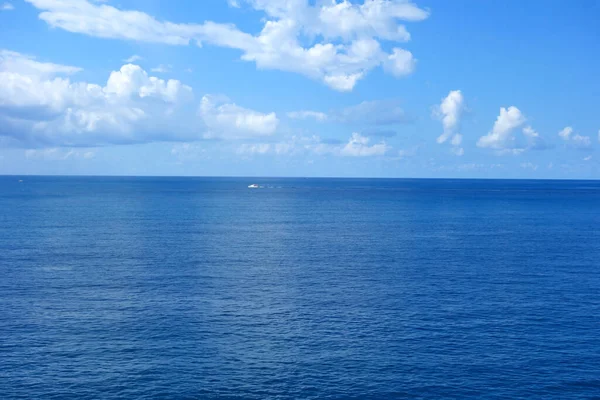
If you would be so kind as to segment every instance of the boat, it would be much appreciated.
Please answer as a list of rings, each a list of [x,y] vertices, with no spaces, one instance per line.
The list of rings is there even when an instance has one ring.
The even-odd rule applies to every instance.
[[[253,189],[259,188],[259,185],[255,184],[252,184],[247,187]]]

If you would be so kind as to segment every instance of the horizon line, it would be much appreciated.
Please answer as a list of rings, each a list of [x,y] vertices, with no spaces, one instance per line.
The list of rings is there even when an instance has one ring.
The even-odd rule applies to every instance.
[[[253,176],[231,175],[106,175],[84,174],[4,174],[0,173],[0,177],[50,177],[111,178],[187,178],[191,179],[198,178],[218,178],[245,179],[345,179],[349,180],[354,179],[385,180],[478,180],[501,181],[590,181],[595,182],[600,180],[591,178],[486,178],[464,177],[361,177],[357,176],[353,177],[343,176]]]

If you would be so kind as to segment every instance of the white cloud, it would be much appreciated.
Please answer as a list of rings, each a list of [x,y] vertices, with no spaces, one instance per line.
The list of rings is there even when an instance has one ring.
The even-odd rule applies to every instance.
[[[402,159],[408,158],[416,156],[417,153],[420,146],[417,146],[419,145],[404,149],[400,149],[398,152],[398,156],[401,160]]]
[[[142,57],[138,55],[132,55],[132,56],[124,60],[123,61],[127,63],[135,63],[135,62],[143,60],[143,57]]]
[[[369,145],[370,139],[361,135],[357,133],[353,133],[348,143],[341,149],[340,153],[344,156],[363,157],[370,156],[383,155],[390,149],[386,143],[382,142],[377,144]]]
[[[131,64],[124,65],[119,71],[113,71],[104,86],[85,82],[72,82],[66,75],[78,72],[80,68],[36,61],[31,57],[2,49],[0,53],[0,124],[6,128],[0,131],[0,135],[12,137],[24,145],[38,147],[96,145],[108,143],[124,143],[150,140],[154,138],[177,137],[179,125],[177,117],[178,107],[192,98],[192,89],[176,80],[164,80],[150,76],[138,66]]]
[[[491,132],[487,135],[480,138],[477,143],[478,147],[501,150],[514,148],[514,140],[513,131],[525,123],[526,119],[519,109],[513,106],[512,106],[507,109],[502,107]]]
[[[451,144],[454,146],[460,146],[460,145],[462,142],[462,135],[458,134],[456,134],[452,137]]]
[[[477,143],[477,147],[494,149],[499,155],[506,154],[518,155],[530,150],[540,150],[547,149],[548,147],[542,137],[530,126],[526,126],[522,129],[523,137],[518,139],[514,133],[516,129],[524,125],[527,119],[518,108],[512,106],[507,109],[503,107],[500,109],[500,113],[491,131],[485,136],[480,137]]]
[[[464,148],[460,147],[453,147],[451,151],[453,151],[451,152],[457,156],[463,156],[464,154]]]
[[[567,126],[558,133],[558,134],[562,139],[566,141],[570,139],[570,136],[573,132],[573,128],[569,126]]]
[[[239,154],[247,154],[251,155],[255,154],[259,154],[261,155],[269,153],[272,149],[272,145],[267,143],[261,143],[257,144],[243,144],[239,146],[236,152]]]
[[[191,96],[192,89],[177,80],[170,79],[166,81],[155,77],[151,77],[139,66],[132,64],[126,64],[118,71],[112,72],[103,91],[108,94],[113,94],[119,97],[125,97],[156,98],[169,103],[175,103]]]
[[[534,171],[536,171],[537,170],[539,166],[536,164],[530,163],[532,162],[528,162],[526,163],[521,163],[520,166],[521,168],[526,169],[530,169]]]
[[[538,150],[543,150],[548,148],[548,146],[544,140],[537,131],[535,131],[531,126],[527,126],[523,128],[523,133],[527,141],[526,145],[525,150],[529,149]]]
[[[207,138],[213,138],[218,137],[235,139],[240,138],[269,136],[275,133],[279,123],[279,121],[275,113],[263,113],[253,110],[241,107],[233,103],[227,98],[223,96],[215,96],[207,95],[202,98],[199,110],[199,114],[208,128]]]
[[[571,141],[573,144],[573,146],[579,149],[587,149],[591,148],[592,144],[591,138],[588,136],[582,136],[578,134],[574,134],[576,135],[572,136]]]
[[[465,105],[464,98],[460,90],[453,90],[442,100],[441,104],[434,109],[434,116],[442,120],[443,132],[437,139],[437,143],[441,144],[444,143],[450,139],[450,142],[453,147],[452,151],[455,155],[460,156],[464,155],[464,149],[460,147],[463,136],[458,133],[462,115],[465,109]]]
[[[152,72],[162,73],[166,73],[170,71],[172,67],[171,65],[160,64],[160,65],[151,69]]]
[[[10,3],[6,2],[0,6],[0,11],[9,11],[14,10],[15,7]]]
[[[78,67],[57,64],[37,61],[35,57],[4,49],[0,49],[0,72],[9,73],[17,73],[23,75],[34,75],[44,77],[52,77],[58,75],[71,75],[81,71],[82,69]]]
[[[385,155],[392,148],[384,142],[370,144],[370,139],[354,132],[347,142],[343,143],[336,141],[322,139],[318,136],[293,136],[282,141],[271,143],[244,143],[237,146],[235,150],[237,154],[248,155],[289,155],[308,154],[320,156],[329,155],[344,157],[364,157]],[[416,147],[409,151],[416,152]],[[404,156],[409,156],[408,149]],[[402,157],[402,152],[398,154]]]
[[[465,108],[464,102],[464,98],[460,90],[449,91],[449,94],[442,100],[441,104],[434,109],[434,116],[435,116],[441,119],[444,130],[442,134],[437,139],[437,143],[444,143],[454,135],[455,135],[460,126],[460,120]]]
[[[384,64],[384,68],[392,74],[397,77],[401,77],[412,74],[416,67],[417,60],[413,56],[411,52],[400,48],[394,48],[392,54],[390,54]]]
[[[408,116],[397,100],[390,99],[384,100],[364,101],[356,105],[337,110],[331,110],[327,113],[316,111],[296,111],[287,113],[288,117],[294,119],[307,119],[312,118],[320,122],[328,121],[356,125],[354,124],[367,125],[389,125],[412,122],[412,118]]]
[[[589,161],[594,157],[591,155],[589,155],[585,157],[582,159],[585,161]]]
[[[571,146],[581,150],[585,150],[592,147],[592,139],[588,136],[583,136],[579,134],[574,134],[574,129],[569,126],[561,130],[558,134],[565,142],[570,142]]]
[[[371,69],[380,66],[395,76],[404,76],[413,72],[416,62],[409,51],[396,47],[388,54],[381,48],[380,40],[409,41],[410,35],[400,21],[418,22],[428,18],[430,12],[420,8],[408,0],[365,0],[361,5],[347,1],[318,2],[314,5],[307,0],[245,0],[251,7],[265,13],[264,25],[259,34],[253,35],[242,31],[233,25],[208,21],[200,24],[163,22],[143,12],[123,10],[105,4],[97,5],[85,0],[66,1],[62,0],[26,0],[42,11],[39,17],[51,26],[74,32],[100,37],[177,45],[187,45],[192,41],[241,50],[241,60],[254,62],[258,68],[275,69],[298,73],[323,82],[335,90],[350,91]],[[242,1],[229,0],[230,6],[239,7]]]
[[[321,122],[326,121],[328,117],[326,113],[314,111],[302,110],[304,111],[300,111],[288,112],[287,115],[289,118],[296,119],[304,120],[307,119],[314,119],[317,121]]]
[[[173,145],[170,152],[172,156],[176,159],[178,164],[180,164],[187,161],[194,160],[201,158],[205,159],[211,157],[207,154],[207,150],[197,143],[188,143],[177,143]]]
[[[25,158],[33,160],[51,160],[60,161],[70,159],[91,159],[95,157],[95,152],[90,150],[67,148],[47,148],[45,149],[31,149],[25,150]]]

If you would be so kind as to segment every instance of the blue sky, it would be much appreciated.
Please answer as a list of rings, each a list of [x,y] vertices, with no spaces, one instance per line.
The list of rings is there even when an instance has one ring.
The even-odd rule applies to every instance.
[[[600,178],[600,24],[600,3],[596,1],[520,1],[362,0],[358,1],[244,0],[167,1],[163,0],[9,0],[0,4],[0,174],[188,175],[545,178]]]

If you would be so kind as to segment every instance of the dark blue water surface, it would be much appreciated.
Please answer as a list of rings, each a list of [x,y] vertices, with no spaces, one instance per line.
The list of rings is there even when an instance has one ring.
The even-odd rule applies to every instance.
[[[363,398],[600,398],[600,181],[539,181],[160,178],[0,177],[0,399],[193,398],[306,399]],[[247,189],[252,182],[264,187]]]

